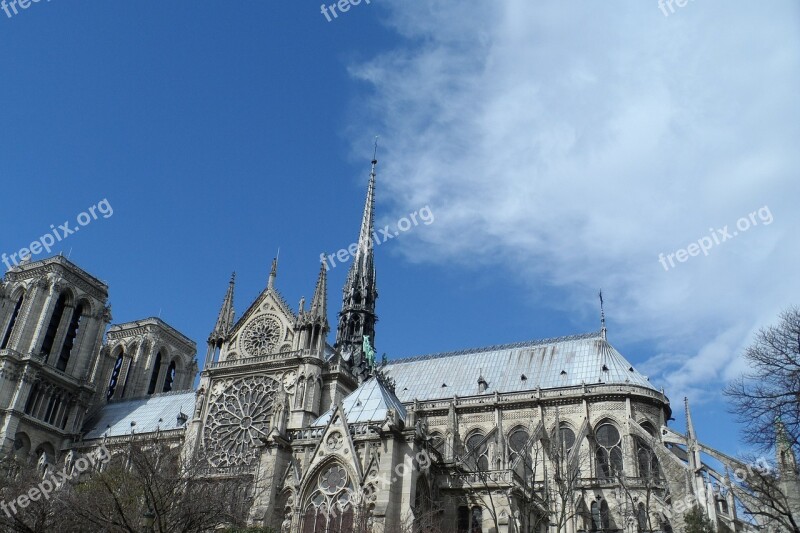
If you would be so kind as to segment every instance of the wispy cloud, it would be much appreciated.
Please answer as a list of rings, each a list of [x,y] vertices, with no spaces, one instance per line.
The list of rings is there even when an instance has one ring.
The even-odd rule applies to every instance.
[[[620,4],[510,1],[474,3],[452,0],[411,3],[399,0],[388,3],[389,22],[405,39],[400,47],[351,67],[353,76],[369,83],[374,91],[366,111],[380,124],[389,163],[383,175],[399,210],[429,203],[437,212],[437,225],[404,243],[410,256],[440,262],[498,262],[563,291],[568,306],[585,305],[585,287],[602,287],[614,300],[615,317],[628,341],[651,340],[661,354],[648,363],[676,395],[717,384],[741,368],[736,358],[755,327],[773,321],[779,310],[799,300],[800,279],[797,275],[800,177],[800,109],[796,97],[800,81],[800,6],[790,0],[774,2],[768,10],[756,3],[697,2],[666,19],[653,1]],[[767,204],[775,222],[665,273],[657,254],[683,248],[722,224],[728,224]]]

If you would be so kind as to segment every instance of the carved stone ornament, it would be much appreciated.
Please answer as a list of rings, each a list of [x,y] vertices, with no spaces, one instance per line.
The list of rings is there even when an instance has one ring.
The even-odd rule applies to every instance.
[[[337,431],[331,433],[326,440],[326,444],[327,448],[331,451],[336,451],[343,447],[344,440],[342,434]]]
[[[280,340],[281,327],[277,320],[268,316],[260,316],[249,323],[243,333],[242,340],[242,348],[252,357],[266,355],[275,352],[276,345]]]

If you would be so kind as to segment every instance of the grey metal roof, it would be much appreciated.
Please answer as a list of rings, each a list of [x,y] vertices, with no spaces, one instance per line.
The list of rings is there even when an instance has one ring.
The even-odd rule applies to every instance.
[[[656,390],[646,377],[634,369],[630,363],[603,338],[600,332],[565,337],[532,341],[394,360],[384,367],[384,373],[396,382],[395,394],[402,401],[424,400],[479,395],[479,377],[483,377],[487,384],[484,394],[488,394],[575,386],[598,383],[639,385]]]
[[[406,409],[394,394],[389,390],[377,379],[373,377],[363,383],[343,400],[342,404],[345,414],[348,423],[381,422],[385,420],[389,409],[394,409],[398,414],[401,420],[405,421],[406,415]],[[334,409],[332,408],[325,413],[312,423],[312,426],[324,426],[329,422]]]
[[[133,431],[137,434],[176,429],[182,427],[178,422],[178,415],[182,413],[188,416],[192,416],[195,405],[195,390],[158,394],[144,398],[109,403],[101,409],[97,415],[87,424],[88,432],[84,435],[84,439],[96,439],[105,436],[111,437],[128,435]],[[130,422],[136,422],[133,427]]]

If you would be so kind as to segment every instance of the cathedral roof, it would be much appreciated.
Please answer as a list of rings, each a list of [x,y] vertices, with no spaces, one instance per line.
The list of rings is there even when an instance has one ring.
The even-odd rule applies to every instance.
[[[98,439],[105,436],[110,437],[129,435],[132,431],[137,434],[171,430],[183,427],[178,421],[178,416],[182,413],[191,417],[195,407],[195,391],[191,390],[152,395],[151,397],[112,402],[104,406],[99,412],[87,425],[88,430],[83,439]]]
[[[363,383],[343,400],[342,404],[348,423],[383,422],[387,418],[388,409],[394,409],[402,421],[406,419],[406,410],[398,398],[375,377],[371,377]],[[335,409],[331,408],[310,425],[315,426],[325,426],[329,421]]]
[[[384,375],[395,380],[397,397],[404,402],[447,398],[485,394],[580,386],[600,383],[637,385],[656,390],[646,377],[634,369],[630,363],[603,338],[602,331],[572,336],[532,341],[401,359],[391,361],[383,369]],[[486,383],[485,391],[479,392],[479,379],[481,375]]]

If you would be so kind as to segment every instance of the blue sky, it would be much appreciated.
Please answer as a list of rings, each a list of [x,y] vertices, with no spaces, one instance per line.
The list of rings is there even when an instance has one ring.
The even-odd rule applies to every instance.
[[[321,252],[333,253],[356,239],[375,135],[380,135],[378,197],[380,227],[429,205],[435,222],[418,225],[377,248],[379,289],[377,349],[394,357],[598,330],[597,290],[603,287],[611,342],[670,396],[682,428],[682,396],[689,394],[703,440],[732,452],[739,451],[738,433],[718,392],[727,380],[744,370],[739,356],[757,328],[773,322],[779,311],[798,302],[798,166],[800,62],[800,8],[790,0],[771,3],[768,10],[752,2],[695,1],[664,16],[656,0],[630,3],[494,2],[372,0],[328,22],[316,2],[51,2],[36,3],[9,18],[0,10],[0,77],[4,91],[2,108],[0,250],[10,254],[106,198],[114,214],[91,222],[55,249],[109,284],[115,323],[158,315],[197,341],[201,358],[232,270],[237,272],[236,309],[241,313],[265,286],[271,260],[280,247],[279,290],[295,308],[301,296],[311,297]],[[747,229],[695,256],[674,255],[692,243],[704,243],[752,213]],[[346,268],[339,266],[330,271],[329,305],[333,325]],[[670,269],[658,260],[674,253]]]

